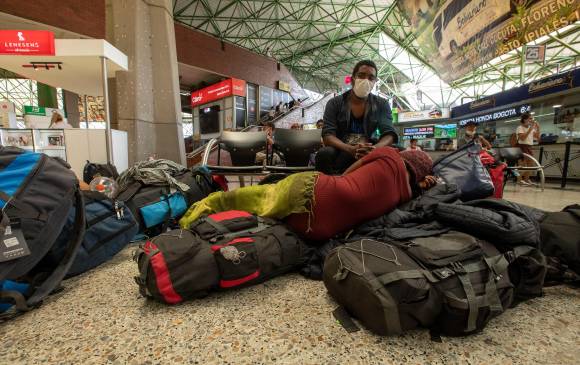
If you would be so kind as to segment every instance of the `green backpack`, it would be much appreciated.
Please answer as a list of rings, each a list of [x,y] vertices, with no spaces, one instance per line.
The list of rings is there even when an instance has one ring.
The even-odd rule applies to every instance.
[[[331,252],[326,258],[323,279],[330,294],[344,309],[372,331],[380,335],[393,335],[419,327],[431,328],[435,333],[454,336],[465,335],[479,331],[493,318],[512,305],[515,296],[526,297],[540,294],[546,269],[544,256],[534,248],[521,246],[502,254],[490,243],[461,232],[451,231],[441,235],[404,241],[383,242],[372,239],[363,239],[347,243]]]

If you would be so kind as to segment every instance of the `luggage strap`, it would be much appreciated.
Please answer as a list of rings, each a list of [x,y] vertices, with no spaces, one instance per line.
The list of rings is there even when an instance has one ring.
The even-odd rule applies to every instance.
[[[126,201],[130,200],[141,188],[143,184],[138,181],[136,181],[131,184],[123,191],[119,193],[115,199],[120,200],[125,202]]]
[[[62,260],[61,261],[50,276],[41,284],[27,300],[27,307],[33,307],[39,305],[41,301],[53,291],[63,279],[73,262],[78,250],[83,242],[85,231],[86,219],[84,205],[84,199],[78,186],[75,186],[75,215],[74,232],[72,237],[70,240]]]

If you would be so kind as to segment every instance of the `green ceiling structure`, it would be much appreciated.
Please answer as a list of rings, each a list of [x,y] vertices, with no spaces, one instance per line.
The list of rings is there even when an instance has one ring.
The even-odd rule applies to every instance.
[[[390,96],[396,96],[397,103],[404,109],[418,109],[431,106],[445,107],[519,85],[553,73],[580,65],[580,26],[579,22],[534,43],[547,45],[546,64],[521,65],[521,50],[515,50],[482,66],[448,85],[441,82],[434,71],[427,65],[415,40],[406,17],[400,11],[396,0],[182,0],[174,0],[173,14],[176,21],[191,28],[205,32],[222,40],[273,58],[287,66],[303,87],[317,91],[335,90],[344,84],[344,77],[350,74],[355,63],[362,59],[373,59],[378,65],[381,91]],[[417,93],[426,96],[418,100]]]

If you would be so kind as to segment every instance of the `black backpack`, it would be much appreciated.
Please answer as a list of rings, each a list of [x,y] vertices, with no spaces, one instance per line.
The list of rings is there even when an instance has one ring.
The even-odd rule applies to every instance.
[[[110,163],[102,164],[92,163],[88,160],[83,170],[83,178],[84,182],[88,184],[96,177],[107,177],[111,178],[115,180],[119,177],[116,167]]]
[[[405,331],[419,327],[431,328],[434,333],[454,336],[465,335],[479,331],[493,318],[512,305],[515,295],[519,298],[540,295],[545,273],[545,262],[540,252],[534,248],[522,246],[503,254],[490,244],[464,233],[451,231],[438,236],[402,241],[383,242],[372,239],[363,239],[347,243],[331,252],[325,262],[323,280],[330,294],[336,301],[372,331],[381,335],[399,334]],[[539,256],[539,269],[532,266]],[[512,274],[517,283],[512,282]],[[528,277],[527,272],[535,273]]]
[[[569,205],[560,212],[552,212],[546,213],[546,216],[540,225],[542,252],[547,256],[558,258],[562,263],[566,265],[577,274],[580,275],[580,205]]]
[[[142,295],[169,304],[176,304],[188,299],[204,297],[213,291],[237,288],[253,285],[298,268],[306,261],[309,251],[300,238],[283,224],[275,220],[257,217],[246,212],[238,211],[228,211],[203,217],[194,223],[189,230],[174,230],[160,235],[147,242],[138,249],[135,256],[140,274],[136,279]]]
[[[103,194],[92,191],[83,191],[85,206],[86,226],[84,238],[75,258],[66,276],[69,277],[81,274],[98,266],[108,261],[129,243],[130,243],[137,233],[139,228],[131,212],[122,202],[110,199]],[[68,220],[54,246],[38,266],[36,270],[41,272],[52,267],[61,260],[66,251],[67,243],[74,231],[74,218],[76,214],[76,206],[69,213]]]
[[[1,290],[0,295],[1,311],[6,312],[12,305],[17,310],[4,313],[10,315],[28,310],[40,304],[42,300],[58,287],[71,265],[84,235],[84,209],[79,209],[74,219],[74,230],[66,244],[62,258],[43,275],[30,275],[34,268],[52,248],[67,220],[69,212],[74,203],[80,207],[84,207],[84,201],[79,189],[77,177],[62,160],[12,147],[0,147],[0,207],[2,211],[0,229],[0,248],[0,287],[5,289],[12,287],[25,287],[27,290]]]
[[[169,185],[148,185],[137,180],[118,194],[116,199],[125,203],[139,224],[139,231],[149,237],[153,237],[165,231],[172,226],[177,226],[177,222],[192,204],[204,198],[211,193],[220,190],[220,186],[214,181],[209,173],[200,169],[186,171],[173,177],[178,181],[189,186],[189,190],[172,192]]]

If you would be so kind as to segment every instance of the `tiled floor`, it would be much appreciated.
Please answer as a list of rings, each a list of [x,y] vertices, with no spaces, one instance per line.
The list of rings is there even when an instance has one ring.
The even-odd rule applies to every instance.
[[[170,364],[174,363],[225,364],[287,363],[292,364],[577,364],[580,357],[580,291],[563,286],[547,288],[545,296],[522,304],[493,320],[482,333],[464,338],[444,338],[442,343],[432,342],[427,330],[413,331],[402,336],[381,338],[364,330],[351,334],[346,333],[332,318],[331,313],[335,305],[320,282],[309,281],[297,275],[281,277],[251,288],[219,294],[177,306],[167,306],[145,300],[139,296],[133,276],[137,274],[136,265],[131,259],[133,247],[129,247],[111,261],[98,269],[65,282],[66,290],[48,299],[43,306],[11,322],[0,325],[0,364],[105,364]],[[540,190],[508,186],[505,198],[550,210],[557,210],[573,202],[580,203],[580,191]]]

